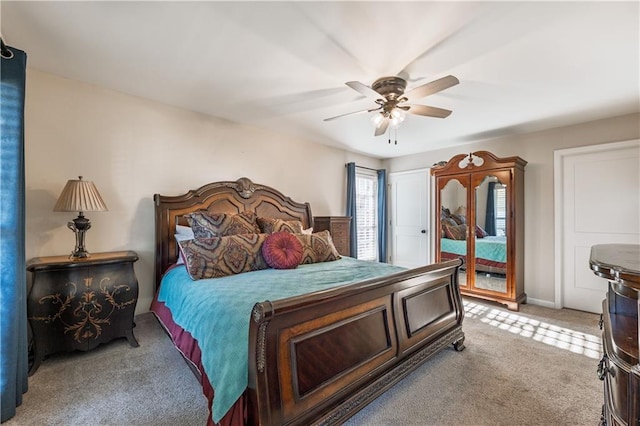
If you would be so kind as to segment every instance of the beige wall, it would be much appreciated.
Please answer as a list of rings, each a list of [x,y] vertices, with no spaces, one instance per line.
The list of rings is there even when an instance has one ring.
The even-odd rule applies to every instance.
[[[363,166],[378,168],[382,165],[379,160],[203,115],[29,69],[27,75],[25,124],[26,148],[26,259],[37,256],[65,255],[71,252],[75,243],[74,235],[65,225],[77,215],[70,213],[55,213],[51,210],[66,181],[80,175],[95,183],[110,211],[86,213],[93,224],[85,239],[89,252],[135,250],[141,258],[135,265],[140,291],[137,313],[147,311],[152,298],[154,225],[153,194],[178,195],[212,181],[236,179],[245,176],[258,183],[274,187],[297,201],[309,201],[315,215],[344,215],[345,181],[345,162],[354,161]]]
[[[436,150],[409,156],[386,160],[385,164],[389,172],[403,171],[430,167],[436,162],[449,159],[456,154],[465,153],[481,150],[488,150],[499,156],[519,156],[528,162],[525,172],[525,290],[531,302],[551,306],[554,301],[554,204],[553,167],[555,150],[636,139],[640,138],[640,114],[633,114],[619,117],[545,131],[478,142],[453,148]]]

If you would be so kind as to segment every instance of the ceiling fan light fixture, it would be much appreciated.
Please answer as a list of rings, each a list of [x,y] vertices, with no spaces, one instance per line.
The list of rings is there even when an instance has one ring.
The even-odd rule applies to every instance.
[[[404,120],[406,116],[406,112],[403,110],[399,108],[395,108],[391,111],[391,115],[392,119],[395,119],[400,121],[400,122],[404,121]]]
[[[394,108],[391,112],[390,114],[391,118],[391,126],[395,128],[399,127],[406,117],[406,112],[403,110],[398,108]]]
[[[379,128],[382,123],[383,122],[385,117],[384,117],[383,113],[378,113],[374,115],[371,120],[373,124],[376,128]]]

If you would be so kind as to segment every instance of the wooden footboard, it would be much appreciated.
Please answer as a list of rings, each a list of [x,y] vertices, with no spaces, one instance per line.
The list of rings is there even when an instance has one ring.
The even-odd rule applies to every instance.
[[[343,422],[430,357],[452,343],[458,351],[464,348],[464,335],[461,328],[464,312],[457,279],[457,271],[462,261],[454,260],[337,288],[273,302],[266,301],[255,305],[250,327],[249,372],[250,423],[263,425],[288,424],[333,424]]]

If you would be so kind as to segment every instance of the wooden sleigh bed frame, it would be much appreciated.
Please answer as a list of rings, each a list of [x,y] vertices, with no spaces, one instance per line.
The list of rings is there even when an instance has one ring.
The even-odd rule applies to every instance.
[[[241,414],[228,422],[223,418],[220,423],[243,423],[259,425],[312,424],[340,424],[419,366],[423,362],[451,344],[458,351],[464,350],[464,335],[462,325],[464,310],[458,284],[457,271],[462,261],[453,260],[287,299],[256,303],[250,319],[248,386],[235,411]],[[302,221],[305,229],[314,225],[309,203],[297,203],[272,188],[254,183],[245,177],[235,181],[214,182],[180,196],[154,195],[156,226],[155,281],[157,290],[164,272],[176,261],[178,253],[174,237],[176,224],[185,224],[182,216],[192,211],[205,210],[211,212],[238,213],[244,211],[254,211],[260,216]],[[201,381],[206,396],[213,398],[212,389],[207,389],[208,381],[199,367],[195,372]],[[354,344],[354,336],[358,336],[369,344]],[[199,360],[184,356],[193,364],[200,367]],[[163,324],[166,329],[174,325]]]

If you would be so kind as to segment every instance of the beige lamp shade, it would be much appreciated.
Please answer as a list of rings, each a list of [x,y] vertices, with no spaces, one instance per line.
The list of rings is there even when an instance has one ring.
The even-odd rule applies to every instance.
[[[60,212],[77,212],[100,211],[108,211],[107,207],[93,182],[83,180],[81,175],[78,180],[69,180],[63,189],[54,207],[53,211]]]

